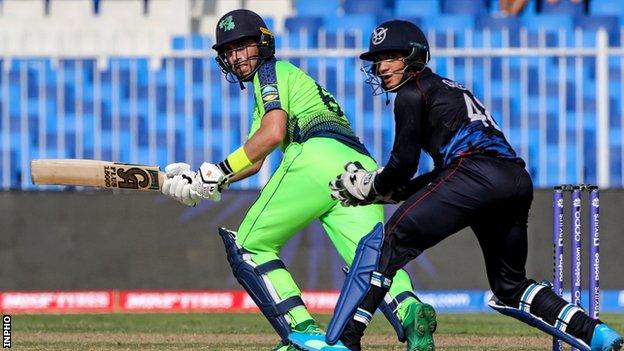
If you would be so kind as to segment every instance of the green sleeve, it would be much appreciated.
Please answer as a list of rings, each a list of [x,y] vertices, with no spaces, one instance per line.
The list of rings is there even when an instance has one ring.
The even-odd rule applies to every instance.
[[[262,117],[260,114],[259,108],[257,104],[256,105],[253,111],[251,128],[248,135],[248,139],[250,139],[260,127],[261,123],[261,119]]]

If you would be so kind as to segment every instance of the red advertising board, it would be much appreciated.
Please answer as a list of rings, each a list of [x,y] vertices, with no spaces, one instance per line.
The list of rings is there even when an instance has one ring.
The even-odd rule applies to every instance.
[[[65,291],[61,292],[53,291],[25,292],[0,292],[0,311],[10,313],[77,313],[100,312],[245,312],[258,312],[256,305],[245,291],[226,291],[204,290],[175,291],[155,290],[106,290],[104,291]],[[304,291],[302,295],[304,301],[311,312],[332,312],[338,297],[338,292],[332,291]]]
[[[48,291],[26,292],[0,292],[0,308],[3,312],[20,313],[30,313],[63,312],[69,313],[76,312],[112,312],[114,305],[114,292],[112,291]]]

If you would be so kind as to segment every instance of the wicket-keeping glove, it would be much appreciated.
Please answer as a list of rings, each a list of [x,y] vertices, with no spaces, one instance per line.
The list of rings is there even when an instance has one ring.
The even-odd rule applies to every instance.
[[[375,178],[381,169],[374,171],[368,171],[358,162],[348,162],[345,166],[345,172],[337,176],[336,179],[330,182],[331,195],[333,199],[339,200],[344,207],[353,206],[366,205],[374,203],[387,203],[388,199],[378,194],[374,188],[374,184]]]

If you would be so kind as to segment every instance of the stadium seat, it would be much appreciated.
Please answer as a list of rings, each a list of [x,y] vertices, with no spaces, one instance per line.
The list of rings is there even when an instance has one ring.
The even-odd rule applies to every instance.
[[[593,0],[588,3],[590,7],[589,12],[592,15],[600,15],[619,16],[620,18],[624,17],[624,2],[620,1],[606,0]]]
[[[387,16],[393,13],[392,9],[394,4],[393,0],[344,0],[344,14],[370,14],[380,16]]]
[[[323,24],[323,18],[316,16],[299,16],[295,17],[290,17],[286,19],[285,24],[287,31],[289,47],[316,47],[318,44],[318,32]],[[306,38],[301,37],[306,33]]]
[[[489,15],[485,16],[477,16],[475,20],[475,29],[480,30],[487,28],[491,30],[498,30],[507,29],[510,31],[516,32],[519,31],[520,21],[518,17],[510,16],[494,16]]]
[[[620,30],[618,18],[614,16],[602,15],[598,15],[594,16],[575,16],[573,24],[575,28],[580,28],[585,31],[594,32],[600,28],[604,28],[607,32],[609,37],[609,44],[614,47],[620,43]]]
[[[442,0],[442,12],[445,14],[468,14],[475,15],[485,13],[487,12],[488,8],[486,0]]]
[[[440,15],[440,1],[436,0],[397,0],[395,6],[394,16],[397,18],[410,17],[425,17],[432,16],[434,17]]]
[[[454,47],[463,47],[465,44],[465,38],[466,30],[473,30],[475,21],[474,16],[462,14],[455,15],[441,15],[438,17],[424,17],[422,20],[422,25],[421,27],[427,36],[431,47],[450,47],[452,42]]]
[[[572,1],[557,1],[556,3],[552,4],[547,1],[542,1],[542,5],[541,12],[548,14],[558,14],[581,15],[584,13],[584,6],[582,0],[577,3],[573,3]]]
[[[537,30],[541,29],[544,30],[556,31],[561,28],[567,31],[571,31],[573,27],[573,20],[571,16],[563,14],[550,13],[546,14],[541,14],[533,16],[521,17],[521,25],[525,26],[530,29]]]
[[[474,16],[466,14],[456,14],[452,15],[442,15],[438,17],[424,17],[422,23],[425,31],[433,29],[437,31],[441,31],[445,32],[447,29],[456,32],[463,32],[467,29],[474,28],[475,22]]]
[[[336,32],[325,32],[325,37],[319,37],[319,47],[323,47],[323,42],[325,48],[330,48],[334,49],[340,47],[348,48],[352,48],[361,47],[364,42],[368,40],[368,33],[363,33],[360,31],[343,31]]]
[[[495,16],[484,15],[480,16],[477,16],[475,20],[475,29],[482,31],[486,29],[490,31],[491,35],[495,37],[495,42],[500,42],[502,46],[502,41],[507,41],[507,45],[513,47],[519,46],[520,42],[520,21],[518,17],[508,16]],[[503,31],[507,32],[508,37],[505,38]]]
[[[301,16],[316,16],[337,15],[337,13],[340,8],[340,0],[327,0],[321,1],[299,0],[295,0],[295,9],[297,13]]]
[[[526,28],[529,48],[539,47],[542,34],[547,47],[575,46],[574,29],[583,29],[581,47],[592,48],[596,45],[596,30],[602,26],[609,32],[609,45],[616,48],[622,39],[620,26],[624,21],[624,1],[590,0],[590,16],[563,1],[554,8],[546,4],[544,13],[535,13],[535,1],[531,1],[519,16],[500,17],[495,0],[339,0],[318,1],[292,0],[293,7],[265,18],[270,27],[295,10],[298,15],[284,21],[285,32],[277,36],[278,49],[284,43],[296,53],[286,59],[304,68],[311,76],[319,79],[340,100],[348,117],[354,120],[356,106],[361,105],[365,123],[361,128],[368,143],[372,143],[376,132],[372,122],[377,108],[382,105],[382,150],[373,150],[382,155],[391,147],[392,129],[385,119],[391,110],[383,105],[385,96],[370,97],[370,87],[362,83],[359,59],[318,55],[307,57],[297,54],[299,48],[344,48],[357,52],[367,47],[371,31],[383,20],[398,18],[409,20],[423,28],[431,44],[433,57],[430,65],[440,74],[464,83],[470,81],[471,89],[487,106],[501,125],[504,106],[511,106],[505,125],[511,131],[510,140],[516,146],[520,144],[522,95],[527,90],[530,128],[530,170],[534,175],[544,174],[536,162],[541,151],[539,143],[540,94],[541,62],[545,64],[546,104],[548,152],[558,152],[559,84],[560,57],[552,55],[546,57],[476,58],[443,56],[446,47],[466,47],[469,35],[473,47],[502,47],[505,38],[502,30],[508,27],[511,47],[519,45],[521,29]],[[236,84],[226,83],[212,55],[187,57],[182,53],[175,53],[176,58],[166,57],[158,68],[150,66],[147,58],[136,59],[129,55],[104,55],[104,66],[96,68],[96,59],[76,59],[74,55],[62,55],[58,61],[48,57],[32,59],[27,55],[15,55],[11,62],[0,59],[6,72],[0,75],[0,85],[8,84],[8,101],[0,100],[0,112],[9,111],[9,126],[0,125],[10,133],[12,186],[21,187],[21,124],[24,114],[28,119],[28,138],[32,148],[26,155],[34,156],[39,146],[40,120],[45,117],[46,157],[95,156],[93,140],[97,128],[101,128],[102,158],[112,158],[113,124],[119,122],[120,158],[131,157],[129,128],[135,105],[140,132],[137,140],[139,161],[146,162],[146,157],[157,158],[160,164],[167,164],[166,131],[173,114],[176,135],[175,156],[185,158],[186,110],[190,99],[194,127],[193,152],[198,155],[204,152],[203,128],[205,111],[210,114],[212,139],[209,146],[210,152],[218,156],[229,151],[221,142],[229,137],[231,143],[240,142],[245,100],[253,104],[253,97],[243,98]],[[576,81],[576,56],[570,56],[565,61],[565,101],[568,144],[573,151],[577,105],[582,104],[588,157],[595,157],[595,141],[588,136],[596,131],[597,79],[596,57],[592,55],[582,57],[581,81]],[[621,152],[621,73],[621,57],[610,54],[608,67],[609,113],[614,154]],[[187,33],[170,37],[163,47],[175,50],[209,50],[214,38]],[[548,182],[556,181],[559,166],[549,157],[547,168]],[[153,128],[157,133],[157,147],[149,151],[149,133],[142,132]],[[83,136],[84,152],[77,152],[79,130]],[[509,81],[502,80],[505,61],[509,63]],[[624,181],[618,170],[611,179],[619,185]],[[526,64],[528,81],[522,82],[522,61]],[[568,179],[575,179],[574,165],[566,169]],[[229,118],[229,130],[223,130],[222,118]],[[355,91],[362,91],[364,99],[356,101]],[[64,138],[64,147],[57,149],[60,137]],[[131,102],[131,93],[136,92],[137,101]],[[307,36],[299,37],[302,28],[308,32]],[[28,100],[22,100],[24,86]],[[191,76],[190,97],[187,78]],[[210,99],[208,105],[204,99],[207,93]],[[580,99],[575,98],[580,85]],[[93,86],[97,77],[99,89]],[[103,1],[103,16],[107,8]]]
[[[336,16],[328,16],[324,17],[324,28],[329,33],[337,33],[342,31],[346,33],[350,33],[355,38],[360,38],[361,42],[355,44],[364,47],[368,47],[370,36],[374,28],[379,24],[375,16],[364,14],[359,15],[347,15],[338,17]]]

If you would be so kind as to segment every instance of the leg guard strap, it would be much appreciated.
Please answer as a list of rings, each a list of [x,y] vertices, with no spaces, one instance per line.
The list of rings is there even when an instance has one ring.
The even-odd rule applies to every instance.
[[[530,313],[530,308],[533,300],[539,291],[545,288],[551,288],[548,282],[542,282],[540,283],[535,283],[528,286],[522,295],[520,301],[519,305],[519,309],[525,312]]]
[[[395,313],[399,312],[398,311],[398,308],[401,302],[411,297],[419,301],[419,300],[413,291],[404,291],[396,296],[396,297],[389,302],[387,302],[388,307]],[[386,295],[387,298],[390,295]]]
[[[236,233],[223,228],[219,228],[219,233],[224,243],[228,261],[237,280],[253,300],[278,334],[284,343],[288,343],[288,336],[291,331],[290,323],[285,314],[293,308],[304,304],[300,296],[294,296],[281,300],[277,294],[275,289],[265,274],[276,269],[284,269],[284,264],[279,260],[273,260],[260,265],[255,264],[250,258],[250,254],[236,244]]]
[[[392,283],[392,279],[385,276],[379,272],[375,271],[373,271],[371,277],[370,284],[379,287],[383,289],[389,289]]]
[[[585,312],[581,308],[576,305],[568,304],[562,309],[557,317],[555,324],[555,328],[556,328],[562,332],[566,332],[566,330],[573,316],[578,312]]]
[[[285,265],[284,264],[281,260],[278,259],[276,260],[269,261],[263,264],[258,265],[254,268],[255,272],[259,275],[264,275],[270,272],[271,271],[279,269],[285,269]]]
[[[370,288],[372,274],[376,271],[381,253],[384,235],[382,223],[378,223],[371,232],[361,239],[356,250],[354,259],[343,286],[332,317],[327,330],[326,339],[329,344],[335,344],[340,338],[349,320],[353,318],[357,310]]]
[[[365,310],[361,308],[358,308],[353,318],[353,319],[362,323],[366,325],[368,325],[372,319],[372,314]]]

